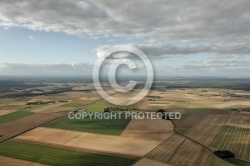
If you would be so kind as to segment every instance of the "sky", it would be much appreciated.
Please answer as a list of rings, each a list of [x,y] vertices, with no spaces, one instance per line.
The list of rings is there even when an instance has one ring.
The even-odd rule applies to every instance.
[[[124,1],[116,0],[93,0],[89,1],[69,0],[32,0],[0,0],[0,76],[14,75],[18,76],[73,75],[71,76],[91,75],[95,62],[103,53],[107,49],[116,46],[135,46],[144,52],[152,62],[156,77],[178,76],[249,77],[250,65],[250,0],[212,0],[208,1],[202,0],[139,0],[135,1],[131,0]],[[133,58],[133,54],[125,54],[126,58]],[[120,55],[111,57],[115,59],[121,59]]]

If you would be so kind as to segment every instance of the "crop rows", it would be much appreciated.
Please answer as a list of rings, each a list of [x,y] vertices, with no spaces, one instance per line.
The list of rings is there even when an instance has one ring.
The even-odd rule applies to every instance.
[[[97,119],[86,117],[83,119],[70,119],[67,117],[66,117],[62,119],[56,120],[52,122],[47,124],[46,127],[48,127],[62,129],[77,131],[87,132],[92,133],[104,134],[113,135],[120,135],[130,121],[132,119],[128,118],[126,119],[124,114],[122,114],[121,117],[121,119],[117,118],[109,119]]]
[[[111,155],[101,154],[97,154],[93,153],[76,151],[60,148],[45,146],[27,143],[23,143],[15,141],[9,141],[1,144],[0,149],[0,155],[3,156],[25,160],[44,164],[49,165],[58,165],[62,166],[67,165],[78,165],[91,166],[100,165],[107,166],[116,165],[123,166],[131,165],[135,160],[136,159],[120,157]]]
[[[232,115],[225,126],[222,129],[211,145],[212,148],[229,150],[233,152],[238,157],[250,161],[250,153],[249,155],[250,149],[250,118],[248,117],[240,116],[236,116]]]
[[[172,165],[181,166],[191,166],[195,165],[204,166],[211,166],[215,165],[220,166],[228,166],[232,165],[228,163],[223,160],[222,160],[214,155],[206,149],[192,141],[183,137],[179,135],[176,134],[172,136],[159,146],[147,155],[146,158],[158,161]]]
[[[212,142],[220,130],[221,128],[226,122],[229,116],[223,115],[207,115],[207,117],[190,130],[189,131],[186,135],[191,138],[197,141],[206,146],[209,146]]]

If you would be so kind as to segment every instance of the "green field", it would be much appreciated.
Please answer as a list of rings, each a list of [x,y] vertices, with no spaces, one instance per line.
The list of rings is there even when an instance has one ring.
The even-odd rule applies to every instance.
[[[250,160],[249,151],[250,153],[250,144],[249,140],[250,134],[250,129],[246,128],[237,127],[233,126],[224,126],[219,133],[213,142],[211,146],[213,148],[221,149],[225,150],[229,150],[233,152],[236,156],[242,158],[246,160]]]
[[[249,162],[235,158],[230,158],[225,160],[232,164],[236,166],[250,166],[250,162]]]
[[[104,110],[104,108],[111,107],[126,108],[132,108],[136,107],[134,105],[126,106],[118,106],[108,103],[105,101],[98,101],[94,103],[89,105],[86,107],[88,109],[85,111],[92,112],[103,112]]]
[[[97,101],[97,102],[86,107],[88,112],[101,112],[105,109],[104,108],[112,106],[110,104],[103,101]]]
[[[9,122],[13,121],[17,119],[21,119],[20,118],[34,114],[34,113],[26,111],[17,111],[15,112],[1,116],[0,117],[0,124],[8,123]]]
[[[79,103],[71,102],[69,103],[68,103],[62,106],[65,107],[73,107],[77,108],[86,106],[86,104]]]
[[[175,130],[179,133],[184,134],[194,126],[192,126],[182,125],[182,122],[187,118],[193,115],[191,114],[182,114],[181,117],[181,119],[179,119],[173,120],[173,121],[176,126]]]
[[[125,119],[125,115],[123,113],[121,117],[121,119],[114,119],[116,118],[110,119],[101,119],[95,118],[90,119],[90,117],[86,117],[83,119],[76,120],[78,119],[72,119],[72,120],[67,117],[66,117],[62,119],[56,120],[47,124],[45,127],[47,127],[63,129],[78,131],[93,133],[105,134],[110,135],[120,135],[130,121],[131,119],[129,118]]]
[[[35,162],[50,165],[58,165],[62,166],[67,165],[74,165],[95,166],[97,165],[102,166],[100,165],[107,166],[125,166],[130,165],[136,160],[134,159],[121,157],[103,154],[97,154],[85,152],[76,151],[60,148],[45,146],[26,143],[24,143],[13,141],[9,141],[1,144],[0,149],[0,155],[19,159]]]

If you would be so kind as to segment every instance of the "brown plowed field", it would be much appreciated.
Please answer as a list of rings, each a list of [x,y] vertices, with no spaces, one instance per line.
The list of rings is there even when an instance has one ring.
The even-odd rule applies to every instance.
[[[173,135],[156,148],[144,157],[142,160],[146,158],[147,159],[158,161],[161,163],[164,163],[176,166],[195,166],[193,165],[202,166],[212,165],[221,166],[230,166],[232,165],[219,158],[215,156],[209,151],[203,147],[193,141],[179,135],[175,134],[176,135]],[[141,161],[137,162],[140,163]]]
[[[0,116],[8,114],[14,112],[16,110],[0,110]]]
[[[0,126],[0,135],[2,135],[6,136],[14,134],[32,127],[43,123],[44,122],[54,119],[63,115],[59,114],[60,113],[37,113],[14,121],[1,125]]]
[[[155,140],[162,141],[167,138],[173,134],[173,125],[170,121],[164,120],[145,119],[133,119],[127,126],[123,132],[122,132],[121,136],[126,137],[137,137],[139,136],[146,140],[147,139],[151,140]]]
[[[3,166],[45,166],[44,164],[36,163],[23,160],[11,158],[2,156],[0,156],[0,165]]]
[[[54,103],[56,104],[46,105],[48,106],[43,106],[43,107],[32,110],[31,111],[36,113],[43,112],[56,108],[60,106],[65,105],[65,103]]]
[[[145,158],[142,159],[135,164],[133,165],[136,166],[172,166],[170,165],[156,160]]]
[[[119,136],[115,136],[98,134],[94,134],[74,131],[57,129],[47,128],[40,127],[26,133],[17,137],[17,140],[37,142],[38,143],[45,143],[49,145],[65,146],[73,148],[77,148],[97,151],[111,153],[140,157],[143,156],[163,141],[173,134],[173,126],[170,121],[162,120],[158,120],[150,121],[146,120],[132,120],[132,123],[128,125],[124,132]],[[144,133],[143,129],[139,130],[140,126],[146,130]],[[164,129],[161,132],[160,129]],[[159,125],[161,127],[159,130]]]
[[[206,115],[206,117],[191,129],[186,133],[187,136],[197,141],[206,146],[210,146],[210,145],[220,130],[226,122],[228,120],[229,116],[225,115]]]

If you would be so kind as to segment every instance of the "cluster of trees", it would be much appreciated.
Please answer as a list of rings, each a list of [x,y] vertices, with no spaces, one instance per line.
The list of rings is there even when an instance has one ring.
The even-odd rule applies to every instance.
[[[155,99],[160,99],[162,97],[158,96],[147,96],[149,101],[155,101]]]
[[[224,159],[227,158],[231,158],[235,157],[234,153],[231,152],[227,150],[222,151],[220,150],[216,150],[218,151],[214,151],[214,154],[220,158]]]
[[[159,96],[146,96],[149,98],[158,99],[162,97]]]
[[[16,92],[7,94],[0,96],[0,98],[10,98],[14,99],[28,97],[32,97],[44,95],[58,94],[60,93],[73,91],[72,90],[71,88],[58,88],[60,89],[55,89],[51,91],[41,93],[33,94],[32,91],[25,91],[18,93]]]
[[[53,104],[56,102],[54,101],[33,101],[31,102],[27,102],[26,106],[27,105],[40,105],[49,104]]]
[[[250,98],[250,95],[243,95],[232,93],[225,93],[220,96],[225,96],[238,97]]]
[[[137,111],[140,109],[138,107],[128,108],[113,107],[106,107],[105,109],[104,107],[104,112],[118,111]]]

